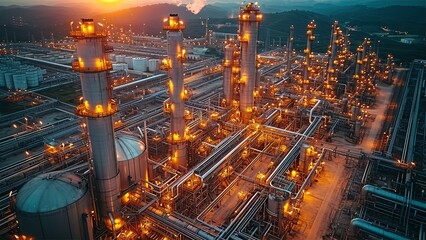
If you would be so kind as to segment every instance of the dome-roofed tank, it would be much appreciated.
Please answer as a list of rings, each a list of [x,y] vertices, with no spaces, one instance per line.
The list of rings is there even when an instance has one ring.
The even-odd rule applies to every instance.
[[[123,191],[133,183],[141,180],[148,181],[147,157],[144,144],[138,137],[131,135],[123,133],[115,133],[115,143],[118,165],[120,172],[120,180]]]
[[[73,173],[56,171],[39,175],[28,182],[19,190],[16,199],[16,212],[22,233],[30,237],[37,239],[93,239],[92,228],[92,221],[90,215],[92,209],[91,200],[86,181]]]

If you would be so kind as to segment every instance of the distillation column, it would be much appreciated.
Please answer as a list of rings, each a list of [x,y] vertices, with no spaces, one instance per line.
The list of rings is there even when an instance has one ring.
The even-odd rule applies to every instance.
[[[315,36],[313,36],[313,30],[317,27],[313,19],[308,25],[307,28],[307,48],[303,51],[306,55],[305,60],[305,66],[303,74],[303,91],[307,90],[310,82],[310,73],[312,69],[311,66],[311,60],[313,56],[311,49],[312,43],[315,39]]]
[[[334,63],[336,60],[338,39],[338,34],[339,30],[338,25],[338,21],[335,21],[333,25],[332,26],[332,32],[331,37],[330,48],[328,66],[327,70],[326,81],[324,81],[325,96],[327,97],[331,97],[333,90],[333,86],[331,85],[334,81],[334,77],[335,71]]]
[[[388,81],[387,82],[392,84],[392,80],[394,67],[393,57],[392,54],[388,54],[387,59],[385,71],[385,74],[384,81]]]
[[[171,165],[176,169],[184,170],[188,168],[185,129],[185,99],[187,99],[189,94],[184,88],[183,67],[183,63],[186,57],[183,47],[183,36],[182,31],[185,27],[184,23],[179,18],[177,14],[171,14],[168,18],[163,21],[163,29],[167,31],[167,39],[168,43],[167,52],[168,58],[167,60],[169,68],[168,69],[171,80],[169,81],[170,99],[166,100],[165,105],[169,106],[171,117],[170,137],[171,147]]]
[[[94,175],[99,215],[105,222],[108,226],[112,226],[111,222],[119,216],[120,204],[120,190],[119,171],[117,166],[112,115],[117,111],[117,106],[112,98],[112,82],[108,75],[112,67],[111,62],[107,60],[107,52],[112,51],[111,47],[106,45],[107,31],[95,30],[95,25],[93,19],[82,19],[79,31],[71,31],[70,36],[74,38],[78,56],[78,60],[72,63],[72,67],[74,71],[80,72],[80,76],[83,96],[81,103],[76,109],[76,114],[87,119],[87,125],[93,163]]]
[[[357,90],[359,83],[360,76],[362,65],[362,54],[363,50],[362,46],[358,46],[357,49],[357,55],[355,68],[354,77],[353,75],[354,80],[355,90]]]
[[[288,40],[287,57],[287,76],[290,76],[291,74],[291,61],[293,49],[294,33],[294,27],[292,24],[290,27],[289,40]],[[290,82],[290,77],[288,81]]]
[[[235,82],[234,79],[233,72],[238,71],[239,67],[235,65],[235,61],[234,56],[236,48],[235,49],[235,44],[232,43],[232,40],[229,40],[229,43],[225,45],[224,50],[223,72],[223,77],[224,99],[224,105],[226,106],[230,106],[235,98],[233,93],[234,93]]]
[[[248,123],[252,117],[252,112],[254,105],[254,92],[256,83],[257,71],[257,66],[256,62],[257,58],[257,42],[259,23],[262,19],[262,15],[259,6],[253,3],[250,3],[240,9],[239,20],[239,34],[238,39],[240,43],[241,54],[240,57],[240,110],[243,123]]]

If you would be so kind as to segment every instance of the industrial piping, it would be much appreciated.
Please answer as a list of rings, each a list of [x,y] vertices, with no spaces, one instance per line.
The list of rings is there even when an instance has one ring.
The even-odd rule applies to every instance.
[[[376,235],[380,237],[383,237],[387,239],[398,240],[408,240],[408,238],[406,238],[397,234],[387,231],[381,228],[375,226],[368,222],[364,220],[359,218],[354,218],[356,219],[351,220],[351,227],[355,228],[359,228],[363,230]]]

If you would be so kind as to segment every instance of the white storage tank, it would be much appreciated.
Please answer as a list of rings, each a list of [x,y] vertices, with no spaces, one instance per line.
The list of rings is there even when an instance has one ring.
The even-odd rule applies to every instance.
[[[121,133],[117,133],[115,136],[115,143],[118,165],[120,172],[120,183],[123,190],[129,187],[132,183],[137,182],[143,180],[148,182],[148,171],[147,154],[144,143],[137,137],[132,135]]]
[[[148,69],[151,73],[152,72],[159,70],[160,66],[160,60],[158,59],[150,59],[148,62]]]
[[[11,71],[10,71],[4,74],[5,78],[5,80],[6,88],[10,90],[14,90],[13,74],[14,76],[15,72]]]
[[[118,71],[122,70],[127,72],[128,68],[128,65],[125,63],[116,63],[112,64],[112,66],[114,71]]]
[[[133,58],[131,57],[125,57],[125,63],[127,63],[128,67],[128,68],[133,69]]]
[[[133,68],[135,71],[146,72],[147,70],[147,61],[149,61],[145,58],[133,58]]]
[[[125,61],[125,55],[116,55],[116,62],[119,63],[124,63]]]
[[[35,87],[39,86],[39,79],[38,74],[39,70],[35,69],[34,69],[27,72],[26,73],[27,84],[29,88]]]
[[[115,62],[116,60],[116,54],[109,54],[109,58],[111,62],[112,61]]]
[[[62,171],[42,174],[27,182],[18,192],[16,199],[16,214],[19,221],[21,232],[27,236],[37,239],[93,239],[93,232],[92,220],[90,216],[92,210],[91,199],[86,180],[72,173]]]
[[[28,89],[26,75],[25,73],[21,73],[17,74],[14,74],[12,78],[13,78],[14,88],[16,90],[26,90]]]

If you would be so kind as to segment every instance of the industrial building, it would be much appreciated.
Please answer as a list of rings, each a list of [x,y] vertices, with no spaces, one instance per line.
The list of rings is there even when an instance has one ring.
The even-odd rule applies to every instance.
[[[183,33],[185,22],[175,13],[162,20],[167,39],[134,38],[145,43],[153,43],[149,48],[139,49],[137,45],[119,46],[116,54],[112,53],[116,46],[108,42],[108,32],[92,19],[83,19],[70,33],[76,48],[71,66],[55,63],[47,65],[78,74],[82,91],[76,107],[41,94],[36,106],[3,116],[0,125],[0,152],[2,159],[0,193],[0,235],[17,239],[309,239],[325,237],[343,239],[423,239],[426,233],[425,135],[425,60],[415,60],[409,69],[395,69],[391,54],[381,66],[370,39],[366,39],[353,53],[349,51],[348,35],[343,33],[337,21],[331,23],[330,47],[326,54],[313,53],[315,20],[307,24],[306,47],[301,54],[293,50],[294,27],[290,26],[287,46],[263,53],[258,51],[258,34],[263,15],[257,3],[249,3],[240,7],[238,18],[239,28],[235,38],[227,38],[223,45],[223,59],[206,58],[189,64]],[[147,77],[117,84],[114,70],[137,74],[149,72]],[[0,70],[0,86],[15,90],[21,87],[7,87],[11,66]],[[40,64],[48,63],[18,54],[13,57]],[[384,89],[388,90],[389,100],[383,97]]]

